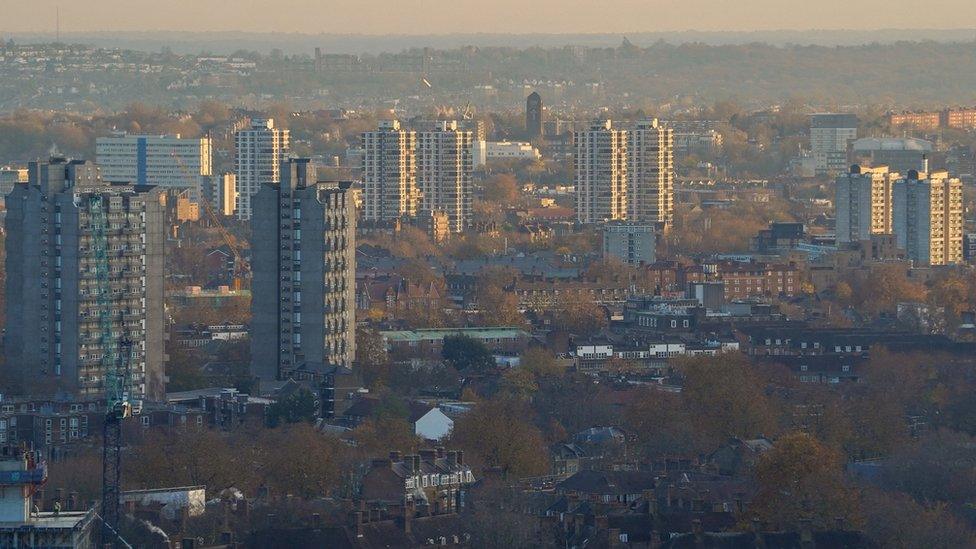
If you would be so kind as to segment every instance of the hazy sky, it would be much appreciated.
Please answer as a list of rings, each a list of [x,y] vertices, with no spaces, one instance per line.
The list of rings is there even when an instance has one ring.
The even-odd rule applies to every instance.
[[[976,0],[750,0],[59,0],[0,0],[0,32],[54,32],[56,6],[60,6],[62,32],[107,30],[268,31],[312,33],[431,34],[488,32],[495,33],[553,33],[715,30],[934,28],[976,28]]]

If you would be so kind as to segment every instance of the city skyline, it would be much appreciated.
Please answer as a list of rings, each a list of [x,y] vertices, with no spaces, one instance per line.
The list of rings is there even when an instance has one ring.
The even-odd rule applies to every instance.
[[[259,549],[388,547],[677,549],[685,547],[801,548],[976,547],[976,146],[976,2],[934,0],[923,9],[904,0],[605,0],[495,0],[272,0],[0,2],[0,487],[0,547]]]
[[[496,2],[492,11],[481,9],[472,1],[419,0],[393,4],[379,0],[359,2],[339,0],[326,7],[310,0],[288,0],[281,2],[250,0],[235,3],[219,0],[205,4],[182,0],[156,5],[136,5],[118,0],[92,0],[83,6],[48,0],[27,4],[4,0],[0,5],[6,17],[1,31],[36,32],[154,31],[166,30],[310,33],[413,34],[448,34],[462,30],[467,33],[587,33],[665,31],[724,31],[899,28],[916,29],[976,27],[976,5],[962,0],[935,0],[928,7],[924,24],[919,24],[917,6],[904,1],[862,0],[853,3],[833,0],[811,3],[798,1],[751,0],[739,3],[733,12],[721,0],[693,0],[679,5],[662,0],[615,0],[598,4],[574,1],[568,10],[565,2],[544,0],[520,17],[510,17],[522,5],[512,0]]]

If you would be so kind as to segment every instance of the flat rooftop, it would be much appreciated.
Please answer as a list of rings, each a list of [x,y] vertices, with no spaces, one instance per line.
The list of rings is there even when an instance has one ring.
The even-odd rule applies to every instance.
[[[90,521],[94,516],[93,510],[87,511],[64,511],[59,513],[47,512],[33,513],[27,521],[23,522],[16,522],[0,521],[0,531],[22,530],[29,529],[73,529],[80,526],[83,522]]]
[[[442,339],[449,336],[464,335],[480,339],[511,339],[530,336],[526,331],[513,327],[480,327],[478,328],[427,329],[392,331],[381,331],[380,335],[389,341],[403,342],[416,341],[428,341]]]

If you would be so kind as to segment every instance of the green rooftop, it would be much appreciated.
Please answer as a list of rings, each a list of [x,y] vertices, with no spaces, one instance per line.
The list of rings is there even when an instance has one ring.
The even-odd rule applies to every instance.
[[[515,327],[476,327],[472,328],[428,329],[389,331],[379,332],[382,337],[389,342],[418,342],[436,340],[440,340],[448,336],[463,335],[478,339],[512,339],[524,337],[529,337],[530,333]]]

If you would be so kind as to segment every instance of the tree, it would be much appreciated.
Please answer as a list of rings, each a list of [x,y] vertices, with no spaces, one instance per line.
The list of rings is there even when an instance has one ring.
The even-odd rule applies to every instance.
[[[499,288],[504,288],[509,285],[520,276],[520,272],[514,268],[506,266],[498,266],[492,265],[481,269],[478,273],[476,283],[479,288],[483,286],[493,286]]]
[[[419,259],[409,259],[398,267],[398,273],[410,283],[420,286],[428,286],[432,284],[439,287],[443,287],[444,283],[443,278],[427,263]]]
[[[509,174],[496,174],[486,181],[484,185],[484,200],[494,202],[506,206],[510,206],[514,205],[518,198],[518,183],[515,177]]]
[[[260,448],[261,466],[260,470],[262,484],[272,489],[272,493],[297,495],[305,500],[325,496],[338,485],[340,478],[340,458],[344,450],[344,445],[336,439],[318,432],[312,425],[299,423],[280,429],[262,431],[257,441]]]
[[[533,398],[532,404],[539,416],[557,422],[565,430],[572,433],[597,425],[612,425],[619,420],[619,414],[612,396],[612,391],[607,384],[599,384],[588,376],[580,374],[569,374],[561,376],[538,377],[537,382],[540,388]]]
[[[847,282],[841,281],[837,283],[835,290],[835,297],[840,304],[850,304],[853,294],[853,290]]]
[[[146,432],[141,442],[133,448],[131,454],[124,460],[125,472],[123,476],[127,489],[157,488],[163,486],[205,485],[210,490],[217,492],[233,486],[243,489],[254,487],[256,483],[253,465],[241,460],[247,453],[241,451],[246,444],[234,435],[204,428],[189,427],[185,429],[153,429]]]
[[[682,399],[690,417],[701,434],[718,445],[730,437],[753,438],[762,435],[772,435],[777,429],[777,410],[763,391],[764,381],[745,357],[738,354],[725,354],[715,357],[698,357],[677,361],[676,366],[683,379]]]
[[[169,359],[166,364],[166,373],[168,377],[167,390],[174,392],[185,391],[203,388],[209,386],[203,374],[200,356],[191,350],[174,345],[168,345]]]
[[[909,494],[919,501],[928,502],[939,501],[957,505],[967,505],[976,500],[976,438],[968,435],[947,430],[941,430],[925,436],[913,444],[903,445],[893,452],[884,469],[881,479],[882,486]]]
[[[483,285],[478,287],[477,298],[482,324],[486,326],[522,326],[525,322],[525,318],[519,310],[519,299],[514,293],[505,291],[500,287],[492,285]]]
[[[926,549],[936,547],[976,547],[976,532],[958,517],[944,504],[921,504],[904,494],[873,489],[865,490],[864,508],[865,520],[865,533],[868,539],[878,547],[895,547],[907,549]]]
[[[858,494],[844,481],[842,456],[805,433],[790,433],[777,440],[771,449],[760,456],[756,464],[755,473],[758,490],[752,509],[753,514],[774,529],[794,530],[800,528],[801,520],[809,519],[815,529],[831,529],[836,527],[836,518],[840,517],[857,527],[861,522]]]
[[[100,471],[102,463],[101,451],[94,448],[83,448],[68,455],[49,466],[49,475],[46,486],[47,490],[52,494],[59,488],[64,490],[64,494],[77,491],[80,501],[91,501],[101,498],[102,479],[100,474],[96,475],[92,471]]]
[[[961,313],[976,304],[976,276],[971,274],[964,276],[955,273],[951,273],[933,282],[928,292],[927,301],[930,307],[944,309],[947,316],[948,324],[954,328],[958,323]]]
[[[586,271],[586,277],[591,280],[598,282],[624,282],[630,280],[632,276],[636,275],[636,270],[631,266],[616,258],[609,258],[592,262],[588,267]]]
[[[372,389],[385,385],[389,382],[390,368],[390,362],[386,347],[382,337],[376,331],[365,328],[356,328],[356,365],[366,386]]]
[[[459,372],[478,374],[483,374],[495,368],[495,362],[493,355],[483,343],[469,336],[462,334],[458,334],[444,337],[441,357],[451,366]]]
[[[532,373],[522,368],[514,368],[507,371],[503,374],[499,390],[500,394],[509,397],[520,400],[525,400],[530,398],[538,390],[538,386]]]
[[[310,423],[315,422],[318,408],[315,395],[309,390],[304,387],[291,394],[278,400],[267,408],[267,422],[270,427],[276,427],[283,422],[290,424],[303,422]]]
[[[519,364],[519,368],[524,370],[530,372],[537,377],[554,376],[564,373],[565,369],[558,364],[555,357],[552,352],[542,347],[530,347],[523,352],[520,358]]]
[[[649,459],[686,455],[693,456],[705,451],[711,451],[715,447],[702,443],[701,437],[683,403],[680,395],[651,388],[642,388],[624,411],[624,425],[636,435],[641,453]]]
[[[497,399],[478,403],[474,409],[456,420],[450,439],[451,446],[465,451],[465,459],[483,468],[497,468],[505,478],[517,478],[544,474],[548,469],[548,455],[544,438],[540,430],[527,419],[532,417],[531,411],[524,403],[508,399]]]
[[[923,302],[925,298],[925,286],[909,279],[905,268],[891,263],[873,266],[867,276],[852,283],[855,306],[871,314],[893,310],[898,302]]]
[[[352,433],[361,457],[367,458],[378,455],[385,455],[391,448],[406,452],[416,451],[420,446],[422,442],[416,435],[411,424],[401,417],[386,416],[368,420],[359,425]]]
[[[578,335],[592,335],[608,325],[608,319],[605,310],[591,300],[584,298],[580,295],[572,295],[565,293],[561,296],[558,307],[561,312],[554,321],[559,329]]]

